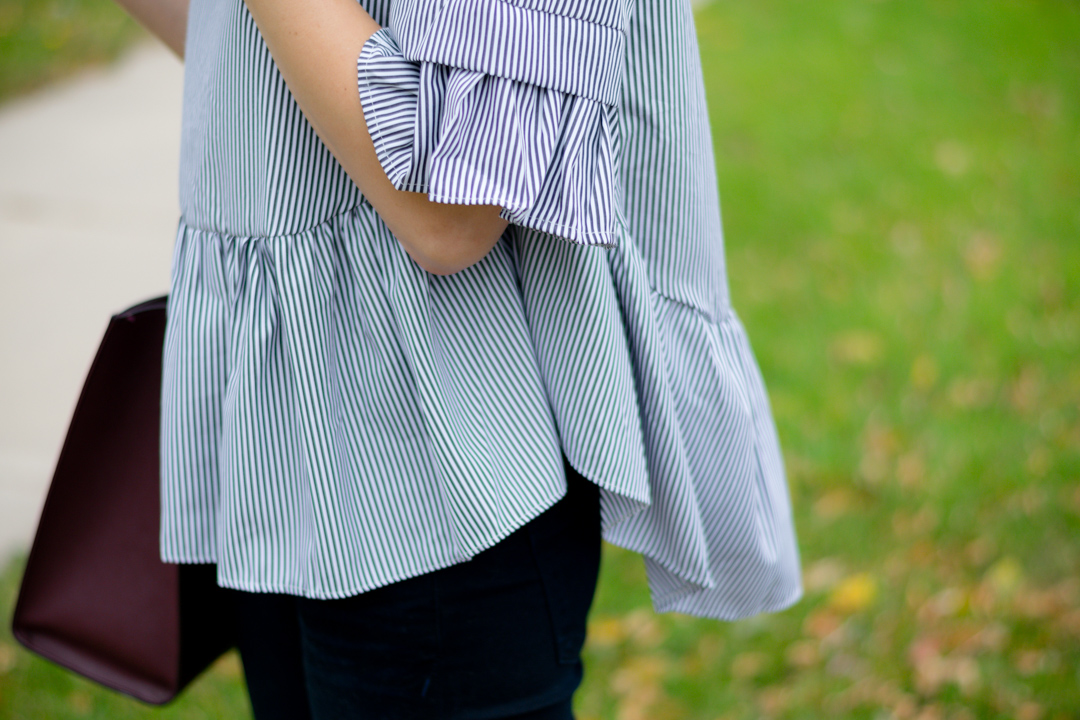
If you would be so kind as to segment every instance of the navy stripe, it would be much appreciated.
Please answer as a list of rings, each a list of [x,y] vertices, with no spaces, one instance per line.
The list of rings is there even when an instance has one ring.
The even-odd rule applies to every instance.
[[[663,0],[632,6],[621,0],[371,0],[364,5],[384,28],[366,43],[357,62],[358,93],[380,160],[393,184],[443,202],[499,205],[512,225],[485,259],[454,276],[430,276],[412,261],[312,131],[287,89],[241,0],[192,0],[189,20],[181,172],[181,218],[174,255],[162,401],[162,556],[170,562],[217,562],[221,585],[324,598],[345,597],[463,561],[495,543],[554,503],[566,490],[562,456],[600,488],[604,537],[644,555],[655,608],[728,619],[786,608],[802,596],[799,556],[780,448],[760,372],[728,297],[712,150],[697,46],[688,3]]]

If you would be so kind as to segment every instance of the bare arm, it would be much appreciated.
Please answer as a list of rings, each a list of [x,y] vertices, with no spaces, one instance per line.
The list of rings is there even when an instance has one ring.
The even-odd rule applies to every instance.
[[[423,269],[436,274],[452,274],[478,262],[492,249],[507,226],[497,206],[439,204],[430,202],[424,194],[400,191],[392,186],[377,158],[365,121],[357,88],[356,61],[367,38],[380,28],[356,0],[245,0],[289,88],[311,125],[410,255]]]
[[[178,57],[183,58],[188,8],[188,0],[115,0],[142,25],[166,44]]]

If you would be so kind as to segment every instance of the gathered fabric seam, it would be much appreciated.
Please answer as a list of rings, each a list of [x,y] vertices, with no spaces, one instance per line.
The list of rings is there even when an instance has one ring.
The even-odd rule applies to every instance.
[[[188,221],[182,213],[179,218],[179,222],[192,231],[240,241],[254,241],[258,240],[269,241],[299,236],[312,233],[355,212],[366,205],[370,207],[370,203],[366,199],[362,199],[359,203],[339,213],[326,218],[305,229],[289,232],[262,235],[256,234],[243,234],[202,227]]]

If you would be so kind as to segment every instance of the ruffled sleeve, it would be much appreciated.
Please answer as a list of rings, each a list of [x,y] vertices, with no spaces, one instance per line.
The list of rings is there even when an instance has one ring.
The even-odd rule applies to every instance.
[[[600,99],[463,67],[406,59],[390,30],[383,28],[367,40],[358,59],[358,88],[365,117],[381,165],[396,189],[426,193],[433,202],[502,206],[501,216],[513,224],[550,234],[576,244],[610,246],[616,245],[616,109],[601,92]]]

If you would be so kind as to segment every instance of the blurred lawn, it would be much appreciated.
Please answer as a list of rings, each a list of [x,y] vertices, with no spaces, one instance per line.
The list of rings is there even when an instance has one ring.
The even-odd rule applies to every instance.
[[[580,720],[806,718],[1071,720],[1080,716],[1080,204],[1080,6],[1069,0],[818,0],[716,1],[698,14],[724,211],[732,290],[769,384],[788,464],[805,571],[806,598],[789,611],[730,624],[650,613],[641,560],[609,546],[587,652],[587,679],[577,698]],[[15,648],[7,634],[0,636],[0,718],[233,718],[246,712],[235,659],[228,659],[168,711],[149,711],[69,677]],[[8,617],[18,566],[3,577],[0,614]]]
[[[35,88],[66,75],[88,64],[111,60],[134,40],[144,35],[138,25],[112,0],[0,0],[0,100]]]

